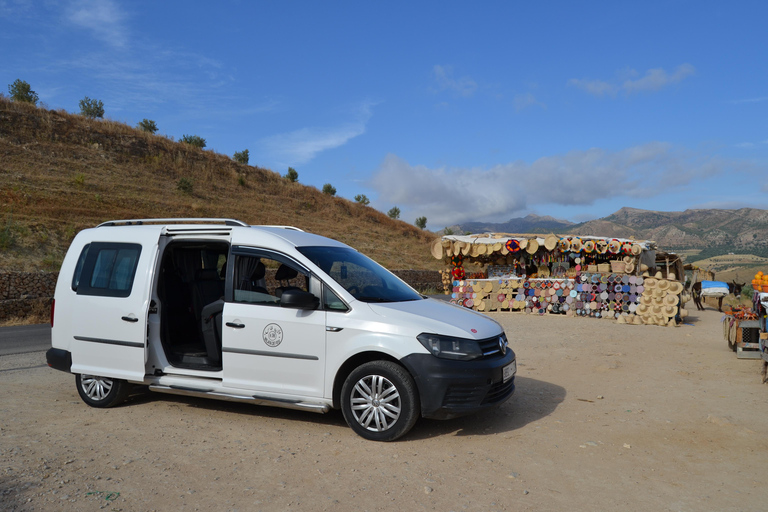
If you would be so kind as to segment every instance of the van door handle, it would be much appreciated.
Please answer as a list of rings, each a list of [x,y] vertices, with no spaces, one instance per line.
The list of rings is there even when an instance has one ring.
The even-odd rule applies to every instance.
[[[133,323],[138,322],[138,318],[129,316],[121,316],[122,320]]]
[[[225,325],[229,327],[236,328],[241,329],[239,328],[244,328],[245,326],[244,324],[229,322],[228,321]]]

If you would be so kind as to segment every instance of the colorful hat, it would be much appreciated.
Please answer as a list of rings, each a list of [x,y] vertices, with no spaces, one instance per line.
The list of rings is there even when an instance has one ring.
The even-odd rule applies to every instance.
[[[583,244],[580,238],[576,237],[571,239],[571,245],[570,250],[573,252],[580,252],[583,248]]]
[[[598,240],[596,243],[596,249],[597,253],[601,254],[605,254],[607,252],[608,248],[608,243],[604,240]]]
[[[515,253],[521,250],[521,245],[519,241],[515,239],[510,239],[506,242],[505,246],[509,253]]]
[[[571,247],[571,240],[568,238],[561,238],[559,244],[560,250],[564,252],[566,252],[570,251]]]
[[[618,254],[621,250],[621,243],[616,239],[612,239],[608,244],[608,251],[613,254]]]
[[[583,250],[587,253],[592,253],[595,249],[595,242],[592,240],[588,240],[584,242],[583,246]]]

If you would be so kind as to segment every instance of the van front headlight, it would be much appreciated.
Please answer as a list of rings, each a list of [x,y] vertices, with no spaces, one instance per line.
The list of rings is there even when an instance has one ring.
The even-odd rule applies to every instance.
[[[458,360],[471,360],[479,358],[483,355],[479,345],[477,341],[468,339],[434,334],[423,333],[416,337],[422,345],[431,353],[435,356],[440,358]]]

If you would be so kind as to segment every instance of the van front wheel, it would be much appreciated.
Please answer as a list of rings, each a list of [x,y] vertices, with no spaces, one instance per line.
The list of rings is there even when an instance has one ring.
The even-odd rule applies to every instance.
[[[393,441],[406,434],[415,424],[420,414],[420,404],[415,384],[411,376],[401,365],[388,361],[371,361],[360,366],[350,373],[342,388],[342,410],[345,420],[356,433],[366,439],[378,441]]]
[[[89,375],[76,374],[76,386],[79,394],[83,401],[90,406],[98,408],[107,408],[118,404],[126,398],[130,390],[130,386],[125,380]]]

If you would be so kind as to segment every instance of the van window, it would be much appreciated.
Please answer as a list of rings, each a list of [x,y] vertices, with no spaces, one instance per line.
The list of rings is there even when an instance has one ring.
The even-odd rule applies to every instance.
[[[81,253],[82,266],[80,271],[76,270],[73,286],[79,295],[91,295],[121,297],[126,297],[130,295],[141,249],[141,245],[135,244],[107,243],[93,243]],[[80,267],[80,260],[77,265]]]
[[[269,254],[254,254],[252,255],[236,255],[234,270],[234,302],[276,306],[280,306],[280,298],[284,291],[294,289],[305,291],[311,291],[317,295],[320,293],[310,289],[310,277],[308,273],[295,264],[275,259]]]
[[[88,243],[82,250],[77,262],[72,282],[71,287],[73,291],[77,291],[82,271],[90,246]]]

